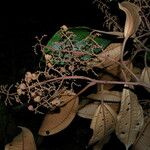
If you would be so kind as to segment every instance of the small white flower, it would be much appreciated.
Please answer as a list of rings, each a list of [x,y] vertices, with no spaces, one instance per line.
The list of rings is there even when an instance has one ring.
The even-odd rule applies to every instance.
[[[52,68],[52,64],[50,63],[51,62],[47,63],[47,66],[50,68]]]
[[[25,81],[28,83],[30,83],[32,79],[32,75],[31,72],[27,72],[25,75]]]
[[[33,111],[34,111],[34,107],[31,105],[29,105],[28,108],[28,110]]]
[[[31,97],[34,98],[38,95],[34,92],[31,92]]]
[[[26,85],[23,83],[22,82],[19,86],[20,89],[25,90],[26,89]]]
[[[38,74],[34,73],[32,73],[32,80],[37,80],[38,76]]]
[[[35,102],[39,103],[41,101],[41,97],[40,96],[36,96],[34,99]]]
[[[17,88],[17,93],[20,97],[20,95],[24,95],[25,93],[26,92],[22,91],[23,90],[19,88],[18,90]]]
[[[47,54],[45,54],[45,60],[47,61],[51,61],[49,60],[53,57],[51,55]]]
[[[18,95],[22,95],[22,91],[19,87],[19,89],[17,89],[17,93]]]
[[[61,28],[63,31],[67,31],[68,29],[69,28],[65,25],[61,26]]]

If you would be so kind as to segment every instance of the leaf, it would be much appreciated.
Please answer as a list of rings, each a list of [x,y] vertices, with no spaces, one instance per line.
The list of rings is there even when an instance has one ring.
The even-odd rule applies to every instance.
[[[61,29],[55,33],[49,41],[46,47],[44,50],[46,54],[54,55],[53,59],[51,59],[51,63],[53,64],[53,63],[61,65],[65,65],[67,63],[62,60],[62,58],[60,61],[60,57],[63,58],[68,58],[72,55],[68,55],[68,53],[66,54],[60,52],[65,49],[66,45],[68,48],[67,42],[72,43],[74,43],[69,45],[73,48],[70,48],[70,51],[79,52],[83,52],[87,51],[89,54],[86,54],[80,57],[80,60],[87,61],[85,60],[89,60],[92,58],[90,54],[91,54],[92,53],[97,54],[99,53],[109,45],[112,41],[112,40],[104,38],[104,37],[97,35],[95,30],[89,28],[87,27],[71,27],[73,28],[69,28],[65,31]],[[95,32],[94,37],[91,33],[94,31],[95,31],[94,34]],[[69,42],[70,41],[72,42]],[[63,43],[65,44],[62,44]]]
[[[124,30],[124,37],[127,38],[131,36],[136,33],[141,22],[141,18],[139,14],[140,8],[136,5],[132,3],[125,1],[121,2],[123,3],[119,3],[119,8],[125,12],[126,16],[126,18]]]
[[[142,82],[145,82],[146,84],[150,84],[150,67],[145,67],[143,70],[140,78]],[[150,88],[144,88],[147,89],[150,93]]]
[[[139,131],[140,131],[143,125],[144,120],[143,116],[143,112],[142,108],[138,102],[137,96],[132,92],[128,89],[125,89],[124,87],[122,95],[121,106],[120,111],[117,117],[116,132],[117,137],[125,144],[127,150],[132,144],[133,144]]]
[[[136,78],[140,78],[142,70],[141,69],[137,67],[133,67],[133,73],[138,77]]]
[[[86,105],[90,103],[90,99],[81,97],[80,100],[79,105],[79,109],[84,107]]]
[[[119,61],[121,54],[122,43],[111,43],[110,45],[106,47],[106,49],[96,56],[98,57],[94,59],[93,58],[92,62],[88,62],[87,65],[100,68],[108,67],[112,65],[116,62]]]
[[[118,78],[122,80],[125,80],[126,77],[127,82],[128,81],[130,81],[132,76],[127,69],[122,67],[123,66],[118,65],[118,63],[113,63],[112,65],[106,68],[105,67],[105,71],[103,71],[99,74],[97,75],[99,75],[99,79],[102,80],[110,81],[114,81],[118,80]],[[131,62],[129,61],[131,60],[128,60],[123,62],[127,65],[125,66],[128,67],[131,71],[133,68],[133,66]],[[105,84],[107,85],[103,85],[103,89],[108,90],[109,90],[115,86],[112,84]],[[100,84],[99,84],[100,86],[102,85]],[[124,76],[125,73],[125,77]]]
[[[99,79],[101,80],[110,81],[116,81],[116,78],[119,73],[120,75],[120,71],[119,67],[117,63],[114,63],[114,64],[106,68],[105,71],[99,74],[97,75],[99,75]],[[115,86],[112,84],[105,84],[107,85],[98,84],[98,89],[101,89],[102,86],[104,90],[109,90]]]
[[[148,117],[147,119],[146,117],[143,128],[137,138],[133,145],[133,149],[138,150],[150,150],[150,118]]]
[[[99,80],[108,81],[115,81],[115,78],[109,74],[105,74],[103,73],[100,77],[99,75]],[[112,84],[105,84],[101,85],[103,84],[98,84],[98,88],[100,89],[102,85],[103,87],[103,89],[106,90],[110,90],[116,85]]]
[[[121,69],[120,74],[120,79],[126,81],[130,81],[132,77],[131,73],[129,73],[129,71],[125,68],[120,67],[120,71]],[[124,62],[127,68],[132,71],[133,69],[133,64],[129,61],[131,60],[128,60]]]
[[[120,79],[121,72],[121,68],[123,68],[119,65],[117,64],[119,63],[113,63],[113,64],[106,68],[104,68],[106,69],[99,74],[99,79],[102,80],[110,81],[114,81],[118,80],[119,77]],[[103,85],[103,89],[105,90],[109,90],[114,87],[114,84],[105,84],[107,85]],[[98,84],[99,87],[98,88],[102,86],[102,84]]]
[[[107,102],[108,105],[113,109],[116,114],[118,114],[120,109],[120,103]]]
[[[121,92],[115,91],[101,90],[103,91],[99,91],[95,94],[91,94],[87,96],[89,98],[95,100],[102,101],[103,100],[105,102],[120,102],[121,100]]]
[[[145,116],[146,116],[150,117],[150,99],[143,99],[139,101],[139,102],[143,109],[144,115]]]
[[[20,127],[22,130],[22,132],[17,136],[13,139],[13,141],[5,146],[5,150],[36,150],[36,146],[35,143],[34,138],[30,130],[24,127]]]
[[[89,98],[94,100],[103,101],[106,103],[118,114],[118,113],[120,109],[121,94],[122,93],[117,91],[113,91],[101,90],[103,91],[99,91],[95,94],[91,94],[87,96]]]
[[[110,138],[110,135],[101,140],[93,146],[93,150],[102,150],[104,145],[109,142]]]
[[[97,109],[92,120],[90,128],[93,129],[93,135],[90,140],[89,143],[89,145],[93,144],[99,141],[110,134],[115,128],[116,120],[117,115],[116,114],[111,108],[110,106],[104,103],[102,103]]]
[[[63,101],[67,101],[67,102],[64,106],[60,107],[60,111],[55,113],[46,114],[46,115],[39,130],[39,135],[46,136],[54,134],[59,132],[67,127],[71,122],[74,118],[76,114],[78,107],[79,100],[78,97],[76,97],[75,93],[74,93],[70,91],[65,91],[64,94],[62,94],[60,98],[62,102]]]
[[[99,104],[99,102],[97,103],[96,101],[95,103],[91,103],[86,105],[78,111],[78,116],[89,119],[92,119],[97,108],[98,108]]]

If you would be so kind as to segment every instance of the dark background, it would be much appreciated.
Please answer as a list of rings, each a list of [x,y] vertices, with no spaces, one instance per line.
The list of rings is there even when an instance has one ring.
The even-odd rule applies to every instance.
[[[36,43],[35,36],[41,36],[45,34],[48,35],[46,43],[55,32],[59,30],[62,25],[67,25],[68,27],[77,26],[85,26],[93,28],[102,30],[103,20],[103,15],[97,7],[92,0],[62,0],[54,0],[53,2],[49,1],[36,2],[32,4],[23,2],[18,3],[14,4],[15,3],[6,2],[6,4],[1,5],[0,14],[0,84],[14,83],[20,80],[24,75],[25,71],[31,71],[35,70],[38,63],[38,58],[35,54],[32,46]],[[90,123],[89,120],[85,120],[77,117],[68,128],[56,135],[49,137],[45,138],[43,143],[40,148],[40,150],[44,150],[48,149],[55,150],[84,150],[87,143],[91,135],[91,131],[89,128]],[[30,128],[34,133],[40,124],[39,120],[41,117],[23,113],[22,111],[17,117],[19,125],[23,125]],[[124,146],[116,139],[115,135],[113,135],[109,144],[104,148],[109,150],[113,149],[120,150]],[[116,4],[114,1],[110,6],[115,6]]]
[[[103,16],[97,8],[97,4],[93,4],[92,0],[68,0],[59,1],[61,0],[56,0],[52,2],[40,2],[42,3],[37,2],[32,4],[22,2],[14,4],[9,2],[6,4],[1,5],[0,16],[1,20],[0,21],[0,66],[1,70],[0,77],[0,82],[12,82],[20,79],[23,74],[28,70],[32,70],[37,62],[32,46],[36,43],[35,36],[41,36],[45,34],[48,35],[47,42],[55,32],[59,30],[62,25],[67,25],[68,27],[77,26],[85,26],[94,28],[99,29],[102,25],[103,20]]]

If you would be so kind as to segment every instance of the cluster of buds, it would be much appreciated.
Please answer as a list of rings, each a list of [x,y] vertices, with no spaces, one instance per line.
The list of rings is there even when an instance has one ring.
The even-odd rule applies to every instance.
[[[21,83],[17,88],[17,93],[20,97],[20,95],[25,95],[25,93],[27,86],[23,83]]]
[[[29,92],[29,85],[33,84],[32,83],[32,81],[37,81],[39,76],[39,75],[36,71],[36,73],[27,72],[25,75],[25,79],[18,85],[17,86],[17,93],[19,96],[24,95],[27,93],[25,92]],[[30,91],[30,95],[31,99],[35,100],[33,101],[39,103],[41,100],[42,92],[38,91],[39,92],[35,91]]]
[[[58,86],[54,83],[56,83],[55,81],[46,83],[45,81],[48,79],[50,79],[56,76],[57,78],[57,75],[53,76],[49,75],[49,72],[50,68],[47,69],[49,70],[34,72],[35,73],[27,72],[25,75],[24,79],[22,79],[21,83],[17,83],[16,88],[16,95],[14,95],[17,103],[25,103],[28,105],[28,109],[31,111],[35,111],[35,113],[39,112],[39,109],[41,108],[49,110],[54,110],[55,108],[60,106],[61,102],[56,98],[51,98],[51,97],[58,89],[57,90]],[[47,59],[49,58],[51,57],[47,57]],[[42,113],[43,109],[42,111],[40,111]],[[58,84],[58,81],[57,82]]]
[[[33,98],[34,102],[39,103],[41,100],[42,92],[31,92],[31,98]]]
[[[25,82],[29,83],[34,80],[37,80],[38,78],[38,74],[36,73],[27,72],[25,75]]]
[[[52,56],[48,54],[45,54],[46,66],[48,66],[50,69],[52,67],[52,63],[51,62]]]

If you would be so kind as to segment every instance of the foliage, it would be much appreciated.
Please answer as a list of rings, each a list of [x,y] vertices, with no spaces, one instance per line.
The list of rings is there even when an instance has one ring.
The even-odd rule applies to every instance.
[[[46,114],[43,121],[38,134],[42,136],[48,136],[59,132],[67,127],[72,121],[76,114],[85,118],[91,119],[91,124],[90,128],[93,130],[93,134],[89,140],[88,146],[93,146],[94,149],[103,147],[99,144],[104,144],[109,141],[109,136],[114,132],[127,149],[132,146],[137,148],[142,137],[145,139],[146,143],[145,149],[149,149],[149,143],[146,136],[144,136],[146,131],[149,131],[149,121],[147,124],[146,118],[150,116],[149,112],[150,108],[145,106],[149,105],[149,100],[139,100],[135,90],[137,86],[143,87],[148,93],[150,90],[150,81],[149,52],[150,50],[147,43],[150,35],[149,16],[146,12],[149,8],[149,1],[134,0],[132,4],[129,0],[118,4],[118,8],[120,8],[126,16],[124,28],[119,24],[117,16],[111,15],[107,0],[96,1],[105,15],[105,20],[104,25],[108,28],[109,32],[92,29],[85,27],[75,27],[69,28],[64,25],[60,29],[49,41],[46,46],[42,43],[44,36],[40,38],[37,38],[38,42],[34,47],[34,49],[38,54],[39,48],[42,53],[42,57],[39,66],[39,71],[33,72],[28,71],[23,79],[14,85],[10,86],[1,86],[0,92],[5,98],[5,105],[14,107],[25,106],[30,111],[41,114]],[[142,67],[138,67],[137,59],[140,55],[143,61]],[[28,135],[33,141],[30,149],[35,149],[34,140],[30,133]],[[132,39],[132,47],[127,47],[128,41]],[[93,86],[97,91],[91,90]],[[19,142],[25,139],[19,139]],[[113,32],[111,32],[112,26],[113,28]],[[139,52],[143,52],[141,56]]]

